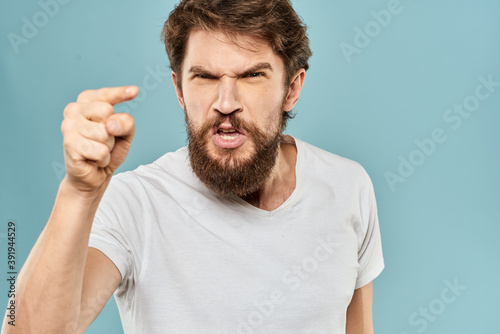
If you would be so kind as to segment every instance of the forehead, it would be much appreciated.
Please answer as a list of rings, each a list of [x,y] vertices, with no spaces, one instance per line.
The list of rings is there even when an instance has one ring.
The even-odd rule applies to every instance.
[[[195,30],[190,33],[188,40],[186,53],[183,65],[183,70],[189,69],[193,66],[200,66],[217,74],[225,74],[230,75],[237,74],[246,69],[258,63],[266,62],[272,65],[273,71],[284,71],[284,65],[282,60],[272,49],[270,45],[266,41],[250,36],[244,35],[232,36],[230,37],[223,33],[218,31]]]

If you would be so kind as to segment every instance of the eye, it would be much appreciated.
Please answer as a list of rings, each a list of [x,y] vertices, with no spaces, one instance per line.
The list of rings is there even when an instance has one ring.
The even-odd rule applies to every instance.
[[[205,79],[211,80],[215,79],[215,77],[211,75],[202,73],[198,74],[196,74],[192,77],[194,78]]]
[[[255,72],[247,74],[247,77],[252,78],[256,78],[258,77],[265,76],[265,73],[261,72]]]

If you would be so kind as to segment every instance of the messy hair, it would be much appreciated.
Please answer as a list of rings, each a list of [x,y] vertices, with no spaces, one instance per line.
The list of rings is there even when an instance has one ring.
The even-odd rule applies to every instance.
[[[199,29],[207,31],[220,31],[231,37],[243,35],[252,37],[266,41],[277,55],[283,60],[285,68],[285,87],[289,86],[292,78],[296,71],[302,68],[307,70],[309,66],[308,61],[312,53],[309,47],[309,41],[306,31],[306,27],[291,5],[290,0],[182,0],[170,14],[164,25],[161,35],[165,45],[171,68],[177,75],[177,86],[181,88],[182,67],[185,56],[189,34],[194,29]],[[284,113],[285,117],[290,117],[289,113]]]

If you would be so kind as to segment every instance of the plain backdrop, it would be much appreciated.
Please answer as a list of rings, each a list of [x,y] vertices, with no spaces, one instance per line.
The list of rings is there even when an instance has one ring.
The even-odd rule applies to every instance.
[[[294,0],[293,4],[308,26],[313,55],[302,94],[287,132],[317,146],[361,163],[371,176],[376,190],[386,269],[374,282],[374,322],[376,333],[412,334],[417,333],[498,333],[500,254],[497,240],[500,233],[499,123],[500,89],[500,2],[496,0],[384,0],[358,1]],[[167,58],[160,37],[161,28],[176,1],[88,0],[45,0],[3,1],[0,5],[0,169],[1,185],[0,216],[0,302],[6,305],[9,286],[7,280],[7,225],[12,220],[16,225],[16,272],[20,269],[49,215],[64,170],[60,126],[63,108],[84,89],[134,84],[141,86],[141,94],[135,102],[122,105],[118,111],[129,112],[136,118],[137,131],[131,152],[119,171],[134,169],[186,144],[183,115],[172,88]],[[115,302],[111,300],[87,333],[123,333]]]

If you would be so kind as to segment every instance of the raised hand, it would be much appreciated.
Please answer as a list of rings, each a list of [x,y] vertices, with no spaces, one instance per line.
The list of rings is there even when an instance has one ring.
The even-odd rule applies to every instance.
[[[83,91],[78,97],[77,101],[67,105],[64,111],[64,118],[61,128],[64,138],[63,142],[66,170],[66,179],[76,190],[84,192],[94,192],[107,184],[114,172],[123,162],[128,154],[135,131],[134,119],[131,115],[124,113],[115,113],[113,106],[132,99],[138,95],[138,86],[125,86],[123,87],[114,87]]]

